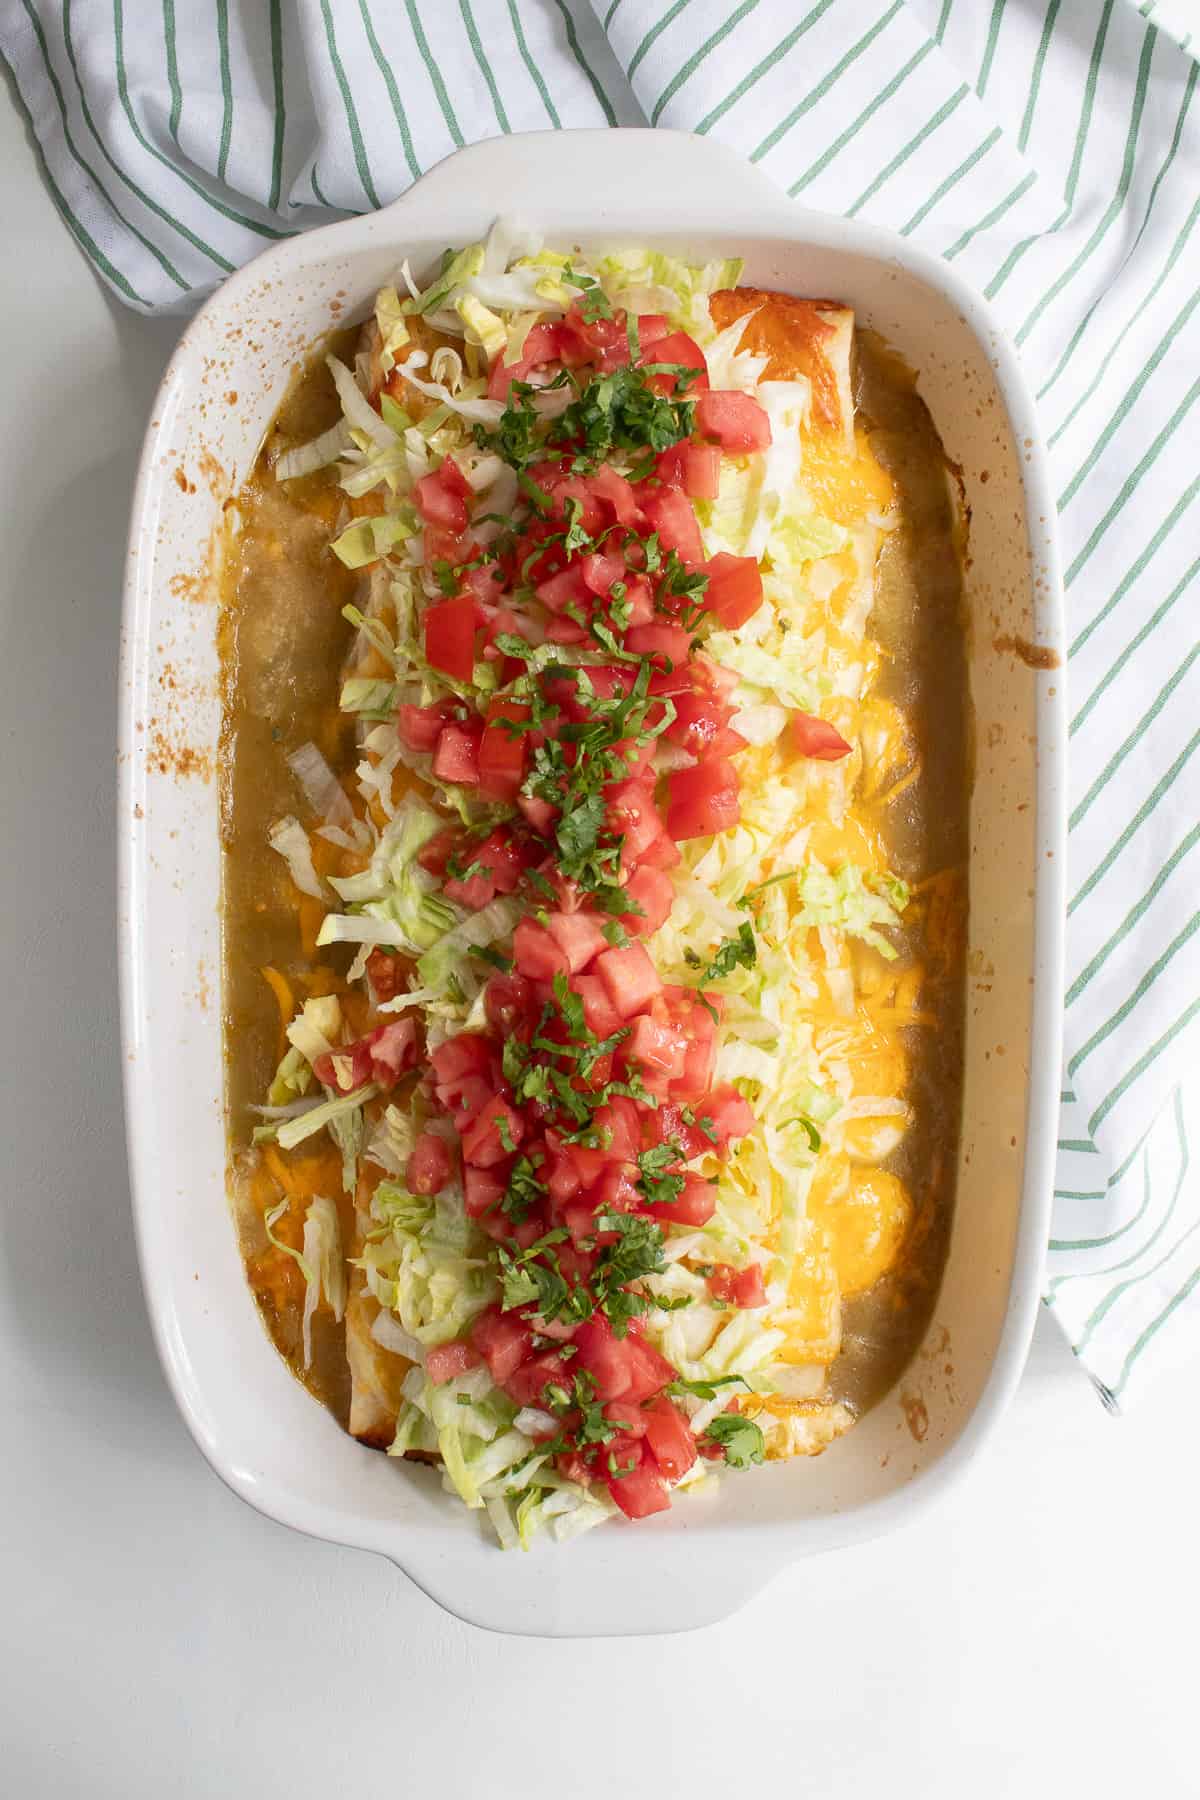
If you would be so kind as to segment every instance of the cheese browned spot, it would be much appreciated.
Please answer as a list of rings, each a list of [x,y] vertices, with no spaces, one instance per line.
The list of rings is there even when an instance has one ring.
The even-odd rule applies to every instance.
[[[805,376],[812,386],[814,415],[830,432],[852,432],[853,408],[848,382],[849,344],[853,329],[853,312],[836,301],[808,300],[747,286],[715,292],[709,301],[714,326],[720,331],[744,315],[752,312],[741,341],[741,348],[770,357],[764,376],[773,381]]]

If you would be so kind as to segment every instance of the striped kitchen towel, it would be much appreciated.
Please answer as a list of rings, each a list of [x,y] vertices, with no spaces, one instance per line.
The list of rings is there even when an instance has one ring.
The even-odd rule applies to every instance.
[[[265,244],[331,218],[380,206],[465,140],[527,129],[650,123],[720,136],[810,205],[891,225],[955,263],[998,307],[1019,347],[1041,405],[1061,513],[1069,629],[1072,755],[1066,1039],[1060,1154],[1046,1297],[1084,1365],[1113,1405],[1169,1345],[1186,1354],[1200,1330],[1200,1183],[1188,1150],[1200,1099],[1200,915],[1195,905],[1200,677],[1197,660],[1200,331],[1196,225],[1200,210],[1200,120],[1186,0],[573,0],[68,0],[0,0],[1,40],[64,221],[107,282],[130,305],[150,312],[185,307]]]

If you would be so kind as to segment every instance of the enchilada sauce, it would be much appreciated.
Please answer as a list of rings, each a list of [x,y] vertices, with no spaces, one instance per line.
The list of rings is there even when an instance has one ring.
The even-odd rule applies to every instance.
[[[859,332],[853,361],[854,407],[866,488],[842,500],[850,510],[891,505],[894,522],[879,550],[868,630],[873,671],[870,724],[876,746],[844,821],[814,823],[811,850],[831,865],[854,851],[901,876],[911,890],[894,962],[853,949],[861,1091],[889,1095],[908,1107],[903,1130],[866,1118],[847,1130],[838,1152],[819,1155],[806,1205],[824,1248],[824,1271],[806,1287],[799,1271],[788,1302],[817,1318],[833,1279],[841,1332],[824,1393],[860,1413],[891,1387],[921,1339],[936,1298],[952,1211],[962,1079],[969,729],[961,582],[962,507],[940,443],[910,373],[869,333]],[[248,1276],[268,1331],[297,1374],[344,1423],[351,1403],[344,1330],[322,1306],[314,1317],[311,1363],[301,1353],[304,1282],[296,1258],[306,1198],[318,1193],[336,1198],[347,1245],[354,1236],[354,1200],[342,1192],[341,1157],[322,1133],[288,1154],[269,1143],[252,1149],[253,1104],[261,1101],[285,1046],[284,1029],[303,999],[336,992],[353,1032],[363,1027],[361,996],[344,982],[349,952],[315,947],[324,906],[297,893],[283,861],[266,848],[271,823],[298,806],[287,753],[310,740],[341,775],[354,769],[353,721],[337,709],[340,678],[354,633],[341,614],[361,583],[328,552],[330,537],[346,521],[346,500],[328,471],[280,486],[269,471],[278,444],[308,441],[341,416],[325,365],[314,363],[290,392],[231,519],[222,571],[224,943],[224,1006],[232,1196]],[[847,749],[833,723],[800,720],[789,738],[800,755],[837,758]],[[843,429],[848,400],[824,374],[813,390],[830,433]],[[837,310],[791,301],[803,311],[808,343],[838,329]],[[349,873],[343,850],[313,837],[318,874]],[[754,345],[776,358],[770,375],[789,376],[785,334]],[[743,782],[769,778],[772,752],[756,751],[743,761]],[[263,1215],[283,1199],[287,1202],[269,1242]],[[833,453],[824,508],[837,517]],[[801,1343],[797,1363],[824,1360]],[[755,1304],[730,1286],[726,1304]]]

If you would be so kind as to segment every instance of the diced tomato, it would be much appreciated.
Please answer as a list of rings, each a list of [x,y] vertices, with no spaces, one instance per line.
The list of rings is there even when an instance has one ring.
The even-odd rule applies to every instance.
[[[851,753],[852,747],[828,721],[813,715],[794,713],[790,723],[790,736],[793,749],[800,755],[821,760],[838,760]]]
[[[498,973],[489,978],[484,991],[484,1005],[489,1024],[501,1037],[520,1035],[533,1023],[533,998],[530,985],[523,975]]]
[[[585,1284],[590,1281],[595,1269],[597,1258],[597,1252],[593,1250],[586,1250],[574,1242],[564,1242],[559,1246],[557,1251],[560,1270],[567,1282]]]
[[[719,493],[721,454],[719,446],[682,441],[657,456],[656,473],[663,485],[681,489],[691,499],[716,499]]]
[[[692,692],[674,696],[676,716],[666,728],[665,735],[671,742],[676,743],[698,758],[702,758],[711,753],[713,744],[725,728],[729,715],[729,708],[720,700],[709,694]]]
[[[398,957],[380,948],[373,949],[367,959],[367,972],[376,1000],[380,1002],[388,1002],[404,989],[405,979],[404,965]]]
[[[505,1394],[519,1406],[543,1406],[545,1402],[545,1389],[549,1386],[558,1386],[570,1390],[572,1376],[568,1362],[559,1351],[544,1351],[522,1362],[503,1383]]]
[[[504,1235],[510,1226],[508,1220],[496,1212],[505,1191],[506,1182],[489,1170],[467,1167],[464,1171],[464,1203],[467,1216],[478,1219],[489,1213],[498,1218]]]
[[[417,861],[420,867],[440,879],[444,877],[448,863],[459,847],[461,842],[460,833],[453,828],[446,828],[436,833],[421,846],[417,853]]]
[[[638,1173],[637,1164],[613,1161],[606,1165],[599,1179],[588,1193],[588,1202],[597,1210],[610,1212],[629,1213],[639,1210],[644,1202],[644,1196],[637,1186]]]
[[[682,1072],[671,1084],[671,1096],[687,1102],[708,1092],[712,1082],[716,1058],[716,1037],[711,1018],[704,1014],[708,1030],[695,1029],[688,1043]]]
[[[433,524],[427,524],[423,534],[425,563],[432,566],[435,562],[445,562],[456,567],[469,560],[477,548],[474,541],[461,533],[441,528]]]
[[[562,333],[559,325],[537,324],[527,333],[520,358],[510,365],[504,365],[502,350],[497,356],[492,365],[489,377],[488,393],[490,398],[507,400],[511,383],[515,381],[525,381],[533,368],[560,358],[561,353]]]
[[[441,731],[434,754],[433,771],[438,780],[462,785],[477,786],[479,779],[479,732],[464,726],[449,723]]]
[[[397,726],[402,740],[410,749],[430,753],[435,747],[442,728],[451,714],[451,703],[442,702],[422,707],[406,704],[399,706],[397,714]]]
[[[492,1048],[486,1036],[476,1032],[463,1032],[446,1040],[433,1051],[430,1058],[436,1082],[440,1085],[449,1084],[468,1074],[485,1073],[490,1065]]]
[[[493,1382],[502,1386],[532,1351],[533,1330],[515,1314],[502,1312],[499,1306],[490,1306],[476,1318],[469,1329],[470,1341],[484,1358]]]
[[[615,551],[584,554],[580,560],[579,568],[585,586],[594,596],[606,596],[614,583],[623,579],[626,573],[625,557]]]
[[[413,1066],[416,1058],[416,1023],[410,1016],[377,1028],[367,1039],[373,1078],[382,1086],[391,1088],[405,1071]]]
[[[581,1184],[579,1175],[571,1158],[561,1154],[552,1158],[543,1176],[552,1207],[559,1209],[567,1208],[580,1192]]]
[[[495,896],[495,884],[489,876],[477,873],[464,878],[448,877],[444,880],[443,889],[446,898],[455,903],[477,911],[490,904]]]
[[[549,802],[539,797],[517,794],[517,806],[535,832],[543,836],[549,833],[558,814],[558,810]]]
[[[642,1145],[638,1105],[626,1095],[617,1095],[593,1115],[593,1125],[605,1144],[607,1155],[623,1160],[631,1160]]]
[[[622,1049],[626,1058],[641,1067],[644,1072],[664,1075],[669,1078],[676,1078],[683,1073],[686,1045],[686,1040],[682,1032],[670,1026],[657,1023],[648,1015],[644,1014],[636,1018],[630,1035]]]
[[[626,628],[635,628],[649,624],[653,621],[655,612],[653,591],[647,578],[639,575],[626,578],[625,606],[627,610]]]
[[[723,727],[712,740],[709,755],[726,758],[736,754],[748,747],[748,741],[733,727]]]
[[[687,1419],[667,1397],[661,1396],[641,1408],[648,1444],[659,1469],[669,1481],[676,1482],[693,1466],[697,1456],[696,1442]]]
[[[675,1201],[656,1201],[646,1208],[660,1222],[696,1227],[706,1224],[714,1216],[716,1201],[716,1184],[690,1171],[684,1174],[684,1185]]]
[[[420,1133],[407,1160],[405,1181],[409,1191],[415,1194],[431,1195],[440,1191],[450,1180],[453,1165],[449,1147],[443,1138],[431,1132]]]
[[[488,1168],[500,1162],[520,1145],[526,1131],[525,1120],[502,1097],[496,1096],[483,1106],[462,1135],[463,1159],[474,1166]]]
[[[313,1062],[314,1072],[321,1083],[339,1093],[349,1093],[369,1082],[372,1075],[369,1043],[365,1038],[349,1045],[339,1046],[332,1052],[318,1055]]]
[[[529,979],[539,981],[550,981],[556,973],[568,974],[569,964],[566,954],[547,929],[531,917],[520,919],[514,934],[513,953],[517,971]]]
[[[639,656],[662,657],[678,668],[687,662],[692,634],[682,627],[665,622],[656,621],[645,625],[630,627],[625,640],[628,649]]]
[[[431,1061],[438,1098],[445,1107],[460,1111],[458,1103],[464,1092],[470,1092],[475,1103],[482,1103],[490,1091],[487,1080],[491,1068],[492,1050],[489,1039],[480,1033],[462,1033],[440,1045],[432,1054]],[[481,1096],[475,1088],[468,1089],[468,1083],[478,1084],[482,1091]]]
[[[686,566],[697,568],[703,563],[704,553],[699,526],[691,503],[683,493],[671,488],[664,488],[647,496],[641,506],[650,530],[657,533],[664,553],[674,549]]]
[[[653,963],[641,944],[635,943],[607,950],[596,958],[595,970],[606,990],[614,1008],[622,1020],[629,1019],[642,1010],[661,988],[661,980]]]
[[[530,860],[528,847],[520,844],[507,829],[498,826],[472,853],[472,860],[478,861],[488,872],[498,893],[509,894],[515,891]]]
[[[763,1307],[767,1300],[761,1267],[756,1263],[740,1271],[728,1264],[716,1264],[709,1279],[709,1288],[715,1298],[742,1309]]]
[[[455,1125],[461,1135],[469,1124],[493,1095],[493,1084],[488,1077],[472,1075],[464,1077],[453,1089],[440,1087],[436,1089],[438,1100],[451,1114]]]
[[[704,436],[714,438],[726,452],[738,454],[766,449],[772,443],[769,418],[763,407],[750,395],[737,391],[710,391],[699,394],[696,407],[696,423],[698,431]]]
[[[748,1102],[732,1086],[726,1085],[711,1092],[705,1101],[695,1109],[698,1115],[702,1113],[710,1118],[716,1135],[716,1148],[721,1151],[732,1139],[744,1136],[753,1128],[754,1118]]]
[[[427,1351],[425,1366],[429,1380],[436,1386],[454,1379],[467,1372],[470,1368],[478,1366],[481,1360],[480,1354],[470,1343],[463,1340],[453,1340],[447,1343],[432,1347]]]
[[[503,721],[522,722],[529,720],[530,708],[526,704],[510,700],[495,700],[488,707],[479,750],[479,783],[482,794],[491,799],[508,802],[515,799],[525,775],[528,753],[528,734],[510,731]]]
[[[552,643],[568,645],[580,644],[587,641],[588,633],[584,627],[568,616],[553,617],[546,626],[546,640]]]
[[[642,366],[665,364],[679,365],[698,372],[687,387],[688,396],[698,394],[708,387],[707,364],[702,350],[688,334],[677,330],[654,340],[648,348],[643,347],[640,362]],[[662,392],[673,392],[676,385],[676,377],[664,374],[649,377],[650,385]]]
[[[689,1123],[684,1114],[684,1103],[668,1099],[652,1112],[643,1112],[640,1117],[640,1129],[647,1148],[666,1143],[679,1145],[685,1160],[714,1149],[713,1141],[697,1123]],[[689,1115],[693,1120],[705,1116],[702,1103],[688,1109]]]
[[[639,345],[644,349],[668,335],[670,327],[664,314],[640,314],[637,319]]]
[[[676,1377],[676,1371],[672,1364],[643,1339],[631,1333],[625,1341],[629,1359],[629,1383],[621,1398],[631,1401],[640,1401],[648,1399]]]
[[[629,912],[621,916],[627,930],[634,935],[647,936],[658,930],[670,914],[674,899],[674,887],[668,875],[659,870],[642,863],[630,877],[625,886],[626,895],[640,908],[640,913]]]
[[[609,830],[621,839],[621,863],[623,868],[630,868],[640,860],[645,850],[663,833],[663,822],[654,803],[652,789],[642,783],[629,781],[614,788],[607,815]]]
[[[585,582],[580,562],[576,562],[538,582],[535,590],[538,598],[551,612],[560,613],[569,605],[584,609],[590,608],[592,594]]]
[[[605,1421],[617,1427],[622,1438],[639,1439],[647,1436],[647,1421],[643,1407],[624,1401],[609,1402],[602,1410]]]
[[[627,772],[623,780],[640,783],[652,783],[654,779],[653,763],[655,747],[653,741],[639,744],[636,739],[623,739],[612,747],[613,756],[620,756],[625,765]],[[613,783],[608,790],[610,797],[622,783]]]
[[[708,586],[704,596],[704,605],[723,628],[733,630],[745,623],[759,608],[764,600],[761,573],[756,559],[720,552],[707,563]]]
[[[608,506],[616,523],[632,528],[640,522],[641,515],[636,492],[632,484],[609,464],[604,463],[587,479],[594,500]]]
[[[586,1486],[591,1479],[592,1472],[581,1453],[576,1451],[555,1456],[555,1470],[566,1479]]]
[[[458,490],[452,479],[445,478],[444,467],[419,479],[415,490],[416,502],[424,520],[434,527],[456,534],[464,533],[468,524],[468,512],[465,498]],[[450,463],[457,473],[457,466]]]
[[[429,664],[456,679],[465,682],[470,681],[474,665],[474,641],[476,626],[476,602],[470,594],[464,594],[428,607],[423,620],[425,651]]]
[[[590,1198],[573,1197],[562,1207],[562,1221],[569,1232],[574,1243],[579,1245],[593,1238],[596,1230],[595,1208]]]
[[[594,957],[609,947],[595,914],[577,911],[572,913],[554,912],[547,914],[545,927],[567,959],[568,971],[573,977],[588,966]]]
[[[662,835],[653,841],[643,852],[638,865],[639,872],[649,869],[667,870],[678,865],[682,859],[680,851],[672,838],[664,831]]]
[[[690,768],[678,771],[671,777],[666,822],[668,833],[676,840],[715,834],[736,825],[740,818],[737,774],[731,763],[722,758],[711,758]]]
[[[634,1340],[629,1337],[623,1340],[616,1339],[606,1318],[602,1314],[596,1313],[578,1326],[574,1339],[580,1366],[587,1369],[595,1384],[597,1399],[602,1403],[623,1397],[631,1385],[630,1349]]]
[[[453,457],[446,455],[436,472],[444,487],[451,493],[463,499],[469,499],[474,493],[469,481]]]
[[[621,1021],[608,996],[607,991],[596,975],[580,974],[573,979],[571,986],[583,1003],[585,1024],[599,1039],[606,1039],[619,1029]]]
[[[643,1461],[640,1465],[617,1478],[610,1477],[606,1483],[610,1496],[626,1517],[634,1521],[671,1508],[671,1501],[665,1483],[651,1461]],[[620,1467],[623,1459],[618,1458],[615,1465]]]

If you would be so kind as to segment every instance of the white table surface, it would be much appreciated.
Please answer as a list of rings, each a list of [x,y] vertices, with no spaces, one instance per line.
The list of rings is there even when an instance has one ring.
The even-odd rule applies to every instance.
[[[8,1051],[0,1098],[0,1418],[0,1789],[14,1800],[331,1796],[349,1792],[458,1796],[677,1794],[778,1791],[831,1800],[871,1793],[873,1778],[903,1800],[1200,1794],[1194,1746],[1198,1451],[1194,1394],[1187,1371],[1165,1378],[1128,1419],[1108,1418],[1047,1320],[1009,1417],[972,1478],[940,1512],[895,1539],[788,1569],[734,1620],[688,1637],[550,1643],[488,1636],[445,1615],[386,1561],[299,1538],[248,1510],[209,1473],[178,1419],[156,1364],[134,1261],[123,1144],[114,944],[114,726],[119,583],[133,470],[151,397],[179,328],[124,311],[97,284],[52,205],[11,101],[0,98],[0,321],[5,349],[0,384],[0,718],[6,761],[0,882]]]

